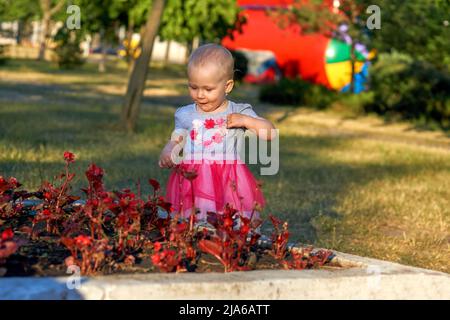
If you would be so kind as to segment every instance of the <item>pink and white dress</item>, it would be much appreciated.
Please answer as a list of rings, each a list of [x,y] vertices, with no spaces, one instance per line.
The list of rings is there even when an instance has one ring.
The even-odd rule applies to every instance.
[[[226,121],[228,113],[240,113],[260,119],[249,104],[240,104],[228,101],[227,110],[217,113],[207,113],[197,110],[196,104],[192,104],[178,108],[175,114],[175,131],[184,136],[183,154],[181,162],[177,167],[173,168],[168,180],[166,192],[166,200],[171,203],[176,213],[180,211],[183,217],[187,218],[191,215],[193,204],[200,212],[196,219],[206,219],[206,211],[222,212],[227,203],[248,217],[253,213],[254,218],[259,217],[259,212],[265,205],[265,200],[259,185],[240,155],[243,150],[245,128],[226,129]],[[197,173],[197,177],[192,180],[192,190],[190,181],[180,173],[180,169]],[[194,204],[192,198],[192,192],[194,192]]]

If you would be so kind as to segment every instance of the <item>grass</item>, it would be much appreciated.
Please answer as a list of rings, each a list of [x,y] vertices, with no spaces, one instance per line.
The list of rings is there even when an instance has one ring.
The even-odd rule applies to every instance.
[[[385,124],[375,117],[350,117],[331,112],[318,112],[307,109],[283,108],[257,103],[255,86],[239,85],[233,93],[231,99],[253,103],[257,112],[267,116],[280,130],[280,170],[276,176],[259,176],[258,165],[249,166],[255,175],[263,181],[263,189],[267,202],[263,215],[271,213],[289,221],[293,240],[332,249],[450,273],[450,142],[446,133],[413,130],[405,123]],[[63,167],[62,153],[66,150],[75,151],[78,160],[74,167],[77,177],[74,184],[74,191],[85,185],[84,172],[91,161],[106,169],[106,184],[111,188],[133,187],[139,179],[142,183],[144,192],[149,191],[145,181],[150,177],[157,178],[164,186],[170,171],[158,169],[157,162],[160,151],[170,135],[175,108],[189,101],[184,86],[183,69],[176,66],[165,68],[156,65],[151,68],[136,134],[130,135],[120,130],[118,123],[123,94],[126,83],[126,67],[122,64],[110,64],[108,74],[98,74],[95,65],[88,64],[75,71],[61,71],[51,64],[12,59],[6,66],[0,68],[0,175],[17,177],[27,189],[36,189],[44,179],[52,179]]]

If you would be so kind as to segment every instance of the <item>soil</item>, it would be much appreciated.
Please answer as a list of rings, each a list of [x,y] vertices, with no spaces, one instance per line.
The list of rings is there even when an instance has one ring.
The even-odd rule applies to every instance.
[[[0,225],[3,229],[8,227],[15,231],[14,239],[19,245],[18,250],[6,259],[6,263],[0,266],[0,276],[15,277],[32,276],[36,277],[53,276],[66,276],[72,273],[68,271],[64,260],[72,254],[60,241],[61,237],[45,231],[45,221],[38,222],[35,227],[41,231],[36,239],[29,239],[29,233],[25,229],[31,227],[32,214],[30,209],[25,209],[24,213],[16,217],[5,220],[0,220]],[[109,258],[96,275],[125,274],[163,272],[151,262],[152,249],[145,247],[139,251],[131,253],[135,259],[134,264],[119,262],[123,260]],[[280,262],[270,255],[266,247],[257,247],[245,264],[250,270],[278,270],[285,269]],[[208,272],[224,272],[224,266],[213,256],[205,253],[201,253],[195,266],[189,270],[199,273]],[[315,268],[331,270],[344,268],[332,260],[323,266]],[[160,236],[158,232],[141,231],[144,237],[153,241]],[[114,234],[113,230],[107,229],[107,233]]]
[[[67,268],[63,260],[71,255],[69,250],[59,243],[57,237],[40,237],[39,240],[29,240],[19,248],[17,252],[9,257],[4,265],[0,266],[0,274],[6,277],[31,276],[39,277],[48,276],[67,276]],[[130,265],[123,262],[117,262],[113,261],[102,268],[96,275],[121,274],[144,273],[155,272],[157,273],[162,272],[152,264],[150,257],[151,252],[144,251],[135,255],[136,260],[134,264]],[[261,250],[254,255],[253,263],[249,264],[252,270],[266,270],[283,269],[283,266],[266,251]],[[202,253],[195,268],[195,272],[224,272],[223,266],[216,258],[211,255]],[[334,270],[343,268],[332,261],[319,269]]]

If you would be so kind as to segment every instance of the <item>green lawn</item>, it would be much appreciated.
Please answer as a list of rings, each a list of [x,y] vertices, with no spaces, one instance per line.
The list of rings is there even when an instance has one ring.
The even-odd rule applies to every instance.
[[[346,118],[334,112],[318,112],[305,108],[276,107],[257,103],[256,87],[240,84],[233,93],[231,99],[253,103],[256,111],[272,120],[280,131],[280,172],[274,176],[258,176],[258,166],[251,166],[251,170],[264,182],[263,189],[268,204],[263,214],[272,213],[289,221],[293,240],[346,252],[399,262],[406,264],[450,272],[450,140],[445,133],[418,132],[404,124],[387,125],[375,117]],[[141,180],[144,192],[148,191],[147,179],[153,177],[165,184],[169,171],[158,169],[157,156],[171,134],[175,107],[188,102],[182,68],[174,66],[167,68],[152,66],[136,134],[130,135],[119,129],[118,122],[127,73],[123,64],[112,64],[107,74],[98,74],[95,65],[88,64],[76,71],[61,71],[49,63],[14,60],[0,68],[0,175],[17,177],[27,189],[37,188],[42,180],[51,179],[63,168],[62,154],[67,149],[77,154],[77,161],[73,168],[77,175],[74,185],[75,193],[85,184],[84,171],[91,161],[106,169],[106,185],[111,188],[133,187],[136,181]]]

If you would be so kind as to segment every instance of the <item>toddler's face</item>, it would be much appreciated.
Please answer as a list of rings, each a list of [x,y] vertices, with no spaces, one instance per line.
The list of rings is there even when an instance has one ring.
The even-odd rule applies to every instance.
[[[200,67],[190,67],[188,71],[188,82],[190,96],[201,110],[205,112],[212,112],[221,106],[225,99],[226,93],[230,93],[234,83],[233,80],[227,80],[217,66],[211,64],[207,64]]]

